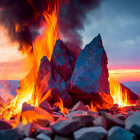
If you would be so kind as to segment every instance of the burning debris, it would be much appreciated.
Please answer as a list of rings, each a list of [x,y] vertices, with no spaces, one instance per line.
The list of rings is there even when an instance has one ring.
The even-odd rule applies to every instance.
[[[68,29],[64,25],[64,32],[59,32],[58,25],[60,26],[60,31],[66,21],[61,20],[67,15],[62,15],[59,21],[59,10],[62,2],[62,10],[65,10],[64,3],[60,0],[56,1],[54,0],[50,1],[42,0],[39,2],[38,0],[2,1],[0,3],[1,5],[0,14],[0,22],[4,19],[3,23],[7,28],[12,39],[20,42],[20,49],[27,55],[31,69],[27,76],[22,80],[20,82],[20,87],[17,91],[16,97],[9,103],[5,102],[0,97],[0,139],[13,140],[23,139],[26,140],[31,139],[52,140],[50,139],[58,140],[62,139],[71,140],[82,140],[86,139],[90,140],[94,138],[100,140],[105,139],[109,140],[125,138],[135,139],[137,136],[139,139],[139,133],[140,125],[138,120],[140,107],[138,96],[133,93],[133,92],[110,77],[109,79],[107,64],[108,64],[108,59],[102,43],[102,40],[100,34],[96,37],[83,49],[79,49],[80,53],[74,53],[74,49],[67,47],[68,42],[64,43],[58,38],[62,38],[60,33],[64,35],[68,32],[66,38],[73,35],[75,32],[77,37],[76,29],[78,25],[81,29],[82,25],[81,20],[76,17],[73,18],[77,24],[72,25],[71,17],[67,18],[70,24]],[[81,19],[85,17],[86,13],[80,13],[84,8],[86,12],[100,4],[98,0],[93,1],[89,0],[85,2],[81,0],[77,0],[77,4],[81,3],[81,7],[78,7],[77,13]],[[74,12],[76,9],[73,4],[74,0],[70,1],[64,1],[65,4],[70,3],[70,9],[68,8],[68,12]],[[5,24],[8,18],[4,18],[5,13],[9,13],[10,17],[10,24]],[[73,32],[70,32],[71,25],[74,28]],[[25,11],[21,8],[28,8]],[[75,45],[79,45],[76,40]],[[119,132],[123,135],[120,137]],[[89,6],[94,3],[96,5]],[[60,15],[63,13],[60,10]],[[15,20],[12,19],[13,15]]]

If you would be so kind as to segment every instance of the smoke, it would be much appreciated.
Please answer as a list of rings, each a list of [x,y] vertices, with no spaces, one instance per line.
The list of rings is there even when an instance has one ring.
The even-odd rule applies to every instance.
[[[20,48],[22,51],[22,44],[28,44],[32,45],[32,43],[38,34],[39,34],[38,29],[43,21],[44,20],[43,13],[47,8],[47,12],[50,13],[52,12],[55,0],[14,0],[0,0],[0,25],[3,25],[7,30],[10,37],[12,41],[18,41],[20,44]]]
[[[82,37],[78,32],[78,30],[84,29],[84,23],[86,19],[87,14],[92,10],[93,10],[98,7],[103,0],[67,0],[62,3],[62,6],[60,10],[59,23],[59,28],[62,35],[65,40],[65,44],[71,48],[73,50],[77,51],[77,53],[78,53],[82,44]]]
[[[57,0],[0,0],[0,24],[4,26],[7,30],[12,41],[18,41],[20,44],[20,48],[22,51],[22,44],[28,44],[32,45],[32,43],[39,34],[38,29],[43,21],[44,21],[43,13],[47,8],[47,12],[51,13]],[[86,20],[86,16],[88,12],[98,7],[100,4],[102,0],[63,0],[62,5],[60,9],[59,20],[59,30],[64,38],[64,42],[72,49],[76,52],[77,51],[78,52],[82,43],[82,36],[76,31],[84,28],[84,21]]]

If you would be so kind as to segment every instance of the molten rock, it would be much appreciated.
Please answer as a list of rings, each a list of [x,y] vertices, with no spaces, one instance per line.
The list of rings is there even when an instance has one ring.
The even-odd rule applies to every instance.
[[[71,82],[71,86],[70,91],[72,95],[74,100],[81,100],[84,102],[90,102],[90,99],[98,93],[110,94],[109,88],[108,75],[107,62],[108,64],[107,56],[102,44],[101,36],[99,35],[95,38],[87,45],[85,47],[80,53],[77,59],[74,71],[72,77]],[[111,97],[109,102],[113,103],[113,99]]]

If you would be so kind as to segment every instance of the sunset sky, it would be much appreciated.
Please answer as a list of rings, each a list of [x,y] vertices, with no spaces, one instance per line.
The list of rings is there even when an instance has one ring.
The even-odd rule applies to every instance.
[[[140,81],[140,24],[140,0],[104,0],[98,8],[91,12],[87,16],[87,20],[83,21],[86,29],[79,31],[83,39],[83,47],[88,43],[99,33],[101,34],[105,50],[108,56],[109,62],[108,66],[110,70],[110,74],[116,76],[120,82],[135,81]],[[0,80],[20,80],[25,76],[27,72],[27,68],[24,67],[24,60],[25,56],[24,56],[19,52],[17,47],[17,43],[13,43],[9,41],[8,36],[6,35],[4,30],[0,26]]]

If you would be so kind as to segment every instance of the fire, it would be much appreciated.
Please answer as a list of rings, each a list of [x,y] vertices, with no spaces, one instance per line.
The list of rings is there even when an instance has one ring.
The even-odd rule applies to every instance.
[[[125,89],[123,92],[121,84],[114,78],[110,77],[109,79],[110,87],[110,93],[113,98],[114,102],[114,104],[118,104],[120,108],[121,107],[130,106],[129,101],[128,103],[127,92]]]
[[[23,45],[23,52],[27,54],[28,55],[29,67],[33,66],[32,67],[29,73],[20,83],[20,89],[17,90],[17,94],[18,93],[16,97],[10,104],[5,112],[3,117],[8,120],[9,120],[11,116],[18,114],[20,114],[22,107],[23,103],[25,102],[33,106],[38,107],[41,100],[41,95],[40,97],[39,91],[36,91],[35,84],[36,78],[38,74],[38,70],[40,65],[40,61],[43,56],[48,56],[46,57],[50,60],[56,40],[58,39],[58,30],[57,23],[58,19],[59,9],[61,5],[61,0],[57,0],[57,1],[54,0],[54,7],[53,7],[50,2],[50,6],[46,10],[43,15],[45,20],[42,24],[39,30],[40,34],[33,43],[33,46],[29,47],[28,47],[25,45]],[[19,27],[17,24],[15,28],[17,31]],[[32,48],[33,47],[32,53],[30,53]],[[31,48],[29,49],[27,51],[27,48]]]

